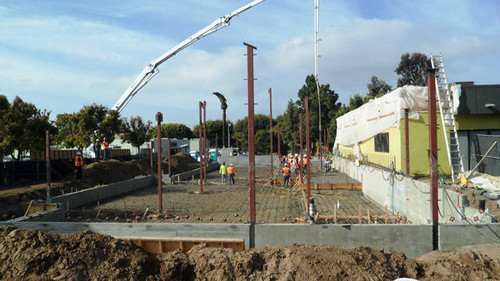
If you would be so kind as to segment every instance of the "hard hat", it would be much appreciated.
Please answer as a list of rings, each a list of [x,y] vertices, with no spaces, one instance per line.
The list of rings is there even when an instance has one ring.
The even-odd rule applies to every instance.
[[[232,162],[230,165],[231,166],[233,166]]]
[[[81,155],[81,151],[80,153],[79,151],[75,154],[80,155]]]
[[[288,164],[284,164],[285,167],[289,165]]]

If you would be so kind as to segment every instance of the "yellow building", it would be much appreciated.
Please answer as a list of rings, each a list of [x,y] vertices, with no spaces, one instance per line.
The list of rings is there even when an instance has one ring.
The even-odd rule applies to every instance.
[[[379,98],[370,101],[359,108],[337,118],[337,136],[334,147],[340,155],[365,162],[395,170],[406,174],[405,129],[404,110],[409,109],[409,142],[410,176],[424,176],[429,174],[429,118],[427,110],[427,87],[403,86]],[[464,161],[465,170],[469,170],[473,159],[469,159],[470,147],[469,141],[471,132],[489,130],[488,132],[500,132],[500,116],[497,111],[491,112],[497,114],[463,114],[455,115],[459,142],[461,146],[461,154]],[[437,117],[438,162],[440,174],[445,177],[450,174],[450,166],[439,111]]]

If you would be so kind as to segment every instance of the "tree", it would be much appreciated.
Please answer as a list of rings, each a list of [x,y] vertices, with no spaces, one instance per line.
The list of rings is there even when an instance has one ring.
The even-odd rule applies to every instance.
[[[395,72],[402,77],[398,78],[397,86],[401,87],[405,85],[426,86],[427,84],[426,74],[428,69],[431,67],[431,63],[430,59],[425,54],[419,53],[405,53],[401,55],[401,60],[398,66],[395,70]]]
[[[105,136],[110,144],[115,139],[115,135],[119,133],[122,126],[122,121],[119,117],[119,113],[114,110],[110,110],[102,105],[92,104],[92,105],[83,107],[79,112],[70,114],[58,114],[56,120],[56,125],[58,129],[58,133],[55,139],[62,144],[63,147],[71,148],[76,147],[80,150],[91,145],[95,138],[103,139]]]
[[[138,148],[138,152],[140,155],[140,146],[145,142],[150,139],[148,132],[151,128],[151,121],[144,122],[140,116],[135,117],[131,117],[130,120],[124,119],[122,126],[122,132],[121,137],[122,141],[127,142]]]
[[[306,76],[305,83],[298,93],[299,100],[297,102],[303,112],[305,112],[305,108],[303,104],[304,98],[308,95],[310,98],[310,105],[309,109],[310,113],[310,139],[319,139],[322,135],[319,131],[319,107],[316,81],[313,74]],[[320,84],[321,110],[321,114],[322,128],[328,128],[332,120],[329,117],[330,112],[334,111],[335,112],[341,107],[341,103],[337,102],[339,97],[335,91],[331,90],[329,84]]]
[[[269,153],[270,148],[269,139],[269,129],[265,130],[266,129],[261,129],[256,132],[255,137],[255,153],[258,154],[265,154]]]
[[[217,92],[212,93],[217,96],[221,104],[221,108],[223,112],[222,127],[221,129],[222,133],[222,147],[225,147],[225,138],[226,118],[227,102],[226,98],[221,94]]]
[[[179,123],[167,123],[161,125],[161,130],[162,138],[182,139],[185,138],[192,138],[195,136],[194,135],[190,128],[183,124]],[[149,134],[151,138],[156,138],[157,136],[157,128],[156,126],[151,129],[150,128]]]
[[[381,80],[376,76],[371,76],[371,81],[368,85],[367,83],[368,92],[367,96],[370,98],[374,98],[379,97],[383,95],[392,90],[392,86],[386,83],[385,81]]]
[[[45,134],[46,130],[53,133],[55,129],[49,120],[50,112],[38,110],[34,104],[24,102],[21,98],[16,96],[12,104],[10,104],[5,96],[0,96],[0,138],[0,154],[6,155],[10,154],[13,159],[20,160],[25,153],[30,150],[43,150],[45,147]],[[17,151],[17,157],[13,152]]]
[[[248,117],[239,120],[235,123],[233,128],[235,140],[236,140],[242,149],[246,149],[248,146]],[[254,114],[254,134],[260,130],[266,130],[269,135],[269,116],[264,114]],[[266,140],[269,141],[269,138]],[[257,144],[254,145],[257,146]]]

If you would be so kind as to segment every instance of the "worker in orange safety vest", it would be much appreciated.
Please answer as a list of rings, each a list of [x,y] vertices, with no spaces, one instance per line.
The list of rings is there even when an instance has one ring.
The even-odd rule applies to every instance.
[[[81,152],[77,152],[77,154],[75,158],[75,162],[74,164],[77,170],[76,179],[81,179],[82,177],[83,164],[84,165],[83,159],[81,155]]]
[[[235,184],[235,177],[234,179],[235,174],[235,170],[233,164],[230,164],[227,168],[227,172],[229,179],[229,183],[231,184]]]
[[[289,187],[290,171],[290,167],[289,169],[288,164],[285,164],[282,170],[282,174],[284,179],[284,187],[287,188]]]
[[[102,146],[103,150],[104,148],[104,154],[103,158],[104,160],[108,160],[109,158],[109,142],[108,144],[107,139],[105,136],[103,139]]]

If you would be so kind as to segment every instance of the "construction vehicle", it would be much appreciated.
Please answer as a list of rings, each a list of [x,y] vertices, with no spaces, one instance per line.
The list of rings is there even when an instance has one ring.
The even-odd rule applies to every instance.
[[[182,50],[200,39],[229,25],[232,18],[264,1],[265,0],[256,0],[214,21],[207,26],[180,43],[159,57],[148,64],[142,71],[136,79],[126,90],[112,108],[120,113],[123,109],[137,93],[141,89],[157,74],[159,73],[158,66]]]

